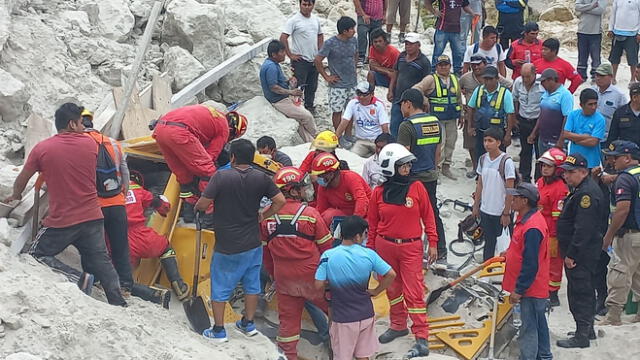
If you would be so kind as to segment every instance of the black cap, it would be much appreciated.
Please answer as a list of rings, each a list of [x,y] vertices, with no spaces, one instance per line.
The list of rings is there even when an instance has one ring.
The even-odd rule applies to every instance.
[[[409,101],[413,103],[418,103],[422,104],[424,102],[424,98],[422,94],[419,90],[411,88],[406,90],[402,93],[402,94],[400,99],[398,103],[400,103],[404,101]]]
[[[559,75],[558,75],[557,71],[551,68],[546,68],[541,74],[539,80],[541,81],[549,79],[559,79]]]
[[[539,194],[538,190],[536,186],[530,183],[524,182],[520,184],[515,188],[507,188],[505,192],[509,195],[521,196],[525,197],[533,202],[538,202],[539,198]]]
[[[611,143],[607,149],[602,149],[602,153],[606,156],[615,156],[629,154],[637,154],[640,150],[637,144],[633,142],[624,140],[616,140]]]
[[[559,167],[565,170],[572,170],[580,168],[588,168],[587,161],[584,156],[578,153],[573,153],[566,158],[563,164],[562,163]]]
[[[493,66],[487,66],[484,70],[482,76],[484,78],[497,78],[498,76],[498,70]]]
[[[472,55],[470,59],[470,63],[473,64],[486,63],[487,61],[485,57],[478,55]]]
[[[526,33],[534,31],[539,31],[539,27],[537,23],[535,22],[527,22],[524,26],[524,31],[522,32]]]

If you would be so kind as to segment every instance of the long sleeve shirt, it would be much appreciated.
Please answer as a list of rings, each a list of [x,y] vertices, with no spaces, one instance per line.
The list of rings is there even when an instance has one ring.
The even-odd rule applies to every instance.
[[[613,0],[608,30],[621,35],[627,34],[635,35],[640,33],[640,0]]]
[[[538,263],[540,247],[543,239],[543,234],[537,229],[529,229],[525,234],[524,249],[523,254],[521,271],[517,279],[516,284],[515,292],[521,295],[525,294],[526,290],[531,286],[537,275],[538,269]]]
[[[321,213],[330,208],[335,208],[343,211],[348,214],[366,217],[369,205],[369,201],[371,194],[371,190],[369,186],[359,174],[349,170],[340,170],[340,182],[336,188],[319,186],[317,197],[317,210]]]
[[[579,18],[578,29],[577,33],[586,34],[602,34],[602,17],[607,5],[607,0],[576,0],[575,7],[576,14]]]

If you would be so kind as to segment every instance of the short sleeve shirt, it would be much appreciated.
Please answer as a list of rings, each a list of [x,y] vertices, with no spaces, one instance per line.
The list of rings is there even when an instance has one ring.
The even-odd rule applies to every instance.
[[[504,93],[503,102],[503,109],[506,114],[514,114],[515,110],[512,93],[507,88]],[[472,108],[477,108],[478,93],[480,88],[481,87],[477,87],[474,91],[470,99],[469,100],[468,105]],[[498,95],[500,87],[503,85],[499,85],[494,92],[487,92],[487,97],[490,102],[494,97]]]
[[[515,101],[517,101],[519,105],[519,115],[527,119],[537,119],[540,114],[540,103],[542,95],[545,90],[537,79],[528,91],[523,81],[522,77],[517,77],[513,84],[513,94]]]
[[[400,51],[392,45],[389,44],[386,48],[384,52],[380,53],[373,47],[375,46],[370,46],[369,53],[369,58],[374,60],[381,66],[387,68],[393,69],[398,60],[400,55]]]
[[[603,116],[597,111],[592,116],[585,116],[582,111],[582,109],[576,109],[569,114],[565,125],[564,130],[581,135],[588,135],[596,138],[603,142],[605,139],[605,126],[606,122]],[[586,158],[589,168],[593,168],[599,165],[601,157],[600,152],[600,145],[592,146],[591,147],[578,144],[571,141],[569,144],[568,153],[572,153],[576,152],[581,154]]]
[[[357,51],[357,39],[353,37],[346,40],[340,40],[337,36],[333,36],[325,42],[318,54],[323,57],[327,58],[329,68],[331,75],[336,75],[341,79],[333,84],[329,84],[329,87],[350,89],[356,87],[357,79],[355,58]]]
[[[421,52],[416,59],[409,62],[406,58],[406,52],[402,52],[395,66],[395,70],[397,71],[397,77],[396,86],[394,92],[394,102],[399,101],[403,92],[419,82],[426,76],[431,73],[431,65],[426,56]]]
[[[488,215],[501,216],[505,205],[506,192],[505,179],[515,179],[515,166],[511,158],[507,159],[504,164],[504,179],[500,173],[499,168],[503,156],[507,156],[505,152],[492,160],[487,153],[481,157],[481,161],[478,161],[478,165],[476,171],[478,175],[482,176],[482,184],[481,203],[480,210]]]
[[[362,105],[357,98],[349,101],[343,115],[343,119],[352,120],[355,125],[355,137],[359,139],[369,140],[373,141],[376,137],[382,133],[381,125],[389,124],[389,117],[383,103],[373,96],[372,102],[368,105]]]
[[[252,168],[244,169],[232,168],[227,170],[216,172],[203,193],[204,198],[213,199],[214,213],[214,225],[216,233],[215,251],[225,254],[236,254],[253,249],[261,245],[259,233],[258,212],[262,197],[272,198],[281,192],[267,175],[256,169]]]
[[[545,91],[542,95],[540,105],[540,115],[538,120],[539,134],[539,138],[543,141],[553,142],[557,141],[562,130],[562,125],[564,117],[569,115],[573,110],[573,96],[562,84],[552,93]]]
[[[49,209],[47,217],[43,221],[44,226],[54,228],[64,228],[88,221],[102,219],[103,217],[98,201],[96,186],[96,171],[98,147],[94,139],[82,133],[64,132],[55,135],[38,143],[29,154],[23,169],[41,172],[47,187],[49,199]]]
[[[477,55],[485,57],[487,61],[487,66],[492,66],[497,67],[499,62],[505,61],[507,52],[503,50],[498,42],[494,47],[489,50],[484,50],[479,45],[474,53],[475,44],[469,45],[464,53],[464,57],[463,62],[468,63],[471,61],[471,57]],[[497,49],[500,48],[500,51]]]
[[[460,20],[462,12],[462,8],[469,5],[469,0],[437,0],[438,6],[442,16],[437,18],[435,26],[437,30],[447,32],[458,33],[461,31]]]
[[[637,201],[639,188],[638,181],[631,175],[625,172],[621,172],[616,179],[614,186],[614,190],[615,202],[624,201],[631,201],[630,211],[623,225],[624,228],[631,229],[640,229],[635,218],[635,201]]]
[[[260,80],[263,93],[265,98],[271,103],[275,103],[288,97],[288,95],[278,94],[271,90],[271,86],[277,85],[285,89],[288,89],[288,84],[280,65],[272,60],[268,58],[263,63],[260,70]]]
[[[318,16],[311,14],[309,18],[304,16],[299,12],[290,17],[285,24],[283,31],[284,34],[290,35],[291,43],[290,49],[292,53],[301,55],[303,59],[309,62],[313,62],[318,52],[317,44],[318,44],[317,36],[323,34]]]
[[[392,268],[376,252],[363,246],[354,244],[349,246],[341,245],[335,248],[328,250],[322,254],[314,279],[322,281],[328,280],[331,296],[332,321],[343,323],[361,321],[375,316],[371,297],[367,291],[369,282],[369,278],[372,271],[380,275],[386,275]]]
[[[610,85],[604,92],[601,93],[597,85],[592,88],[598,92],[598,110],[604,117],[606,121],[605,133],[605,137],[607,136],[612,122],[613,115],[617,109],[628,103],[627,97],[619,88],[614,85]]]

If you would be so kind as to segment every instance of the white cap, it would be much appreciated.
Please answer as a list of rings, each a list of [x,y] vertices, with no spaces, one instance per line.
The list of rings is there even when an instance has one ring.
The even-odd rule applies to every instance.
[[[356,87],[356,91],[365,94],[373,93],[374,89],[368,81],[359,81]]]
[[[420,35],[414,32],[410,32],[406,34],[404,40],[406,42],[415,43],[420,42]]]

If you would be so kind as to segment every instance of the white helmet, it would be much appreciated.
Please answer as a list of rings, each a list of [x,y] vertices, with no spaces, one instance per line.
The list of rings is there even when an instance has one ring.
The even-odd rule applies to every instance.
[[[400,165],[416,160],[416,157],[404,146],[400,144],[396,143],[392,143],[385,146],[381,151],[378,158],[378,162],[381,168],[382,174],[387,177],[392,177],[395,173],[395,168],[396,164]]]

